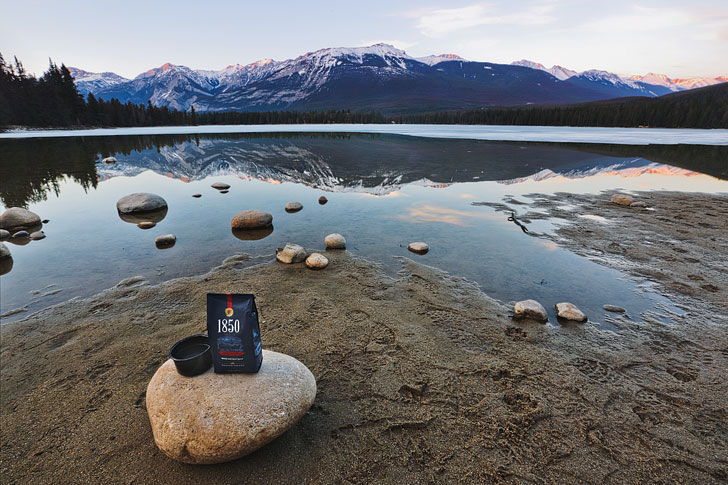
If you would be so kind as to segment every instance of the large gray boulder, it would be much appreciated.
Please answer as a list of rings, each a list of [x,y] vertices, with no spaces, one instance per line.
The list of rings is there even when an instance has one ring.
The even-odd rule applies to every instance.
[[[15,232],[20,229],[29,229],[41,225],[41,220],[38,215],[26,209],[18,207],[13,207],[6,210],[0,217],[0,228],[11,232]]]
[[[263,349],[263,363],[257,374],[215,374],[212,369],[196,377],[184,377],[177,373],[172,359],[167,361],[156,371],[147,388],[146,405],[155,442],[167,456],[180,461],[196,464],[222,463],[242,457],[260,448],[288,430],[303,416],[314,402],[316,391],[316,380],[305,365],[292,357]]]
[[[161,211],[167,208],[167,203],[161,196],[149,193],[134,193],[121,198],[117,203],[117,209],[120,214],[130,214],[157,211]]]

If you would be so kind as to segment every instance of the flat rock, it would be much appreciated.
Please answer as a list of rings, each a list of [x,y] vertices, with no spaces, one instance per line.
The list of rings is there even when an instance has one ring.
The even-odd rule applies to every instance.
[[[329,261],[326,257],[319,253],[312,253],[305,261],[306,266],[311,269],[323,269],[327,267],[329,263]]]
[[[150,229],[156,226],[156,223],[152,221],[142,221],[137,224],[138,227],[145,230]]]
[[[9,249],[5,244],[1,243],[0,244],[0,259],[8,258],[11,257],[11,253]]]
[[[293,213],[297,212],[303,209],[303,205],[299,202],[290,202],[285,205],[285,208],[286,212]]]
[[[626,310],[623,308],[618,306],[607,304],[606,304],[602,306],[604,310],[610,312],[620,313],[624,313]]]
[[[129,214],[143,212],[161,211],[167,208],[167,203],[161,196],[149,193],[134,193],[121,198],[117,203],[117,209],[120,214]]]
[[[414,253],[419,254],[426,254],[429,250],[429,245],[423,242],[413,242],[408,245],[408,250]]]
[[[306,414],[316,397],[316,380],[307,367],[293,357],[263,349],[263,363],[257,374],[216,374],[211,370],[194,377],[184,377],[177,373],[173,361],[167,360],[156,372],[149,383],[146,393],[146,406],[155,442],[161,451],[171,458],[187,463],[200,464],[222,463],[240,458],[262,447],[284,433]]]
[[[0,217],[0,229],[3,229],[12,232],[19,229],[27,229],[41,224],[41,220],[38,215],[26,209],[18,207],[13,207],[6,210]]]
[[[220,182],[216,182],[212,184],[211,183],[211,187],[216,189],[219,190],[228,190],[231,186],[228,184]]]
[[[263,229],[271,226],[273,218],[271,214],[265,212],[254,210],[246,210],[235,215],[231,222],[231,229],[236,230]]]
[[[557,312],[557,316],[562,319],[572,321],[583,322],[587,320],[587,316],[573,304],[566,302],[558,303],[554,306]]]
[[[628,206],[634,202],[634,198],[630,196],[625,194],[613,194],[611,197],[611,202],[615,203],[616,204]]]
[[[31,233],[30,232],[29,236],[31,240],[40,240],[45,238],[46,236],[44,232],[42,231],[36,231]]]
[[[515,303],[514,308],[514,314],[515,318],[528,318],[543,322],[548,321],[548,315],[544,307],[536,300],[529,299],[521,301]]]
[[[109,164],[114,164],[118,162],[118,161],[115,157],[111,156],[111,157],[104,158],[102,161],[102,163]]]
[[[8,239],[10,236],[11,235],[10,232],[4,229],[0,229],[0,241]]]
[[[301,246],[296,244],[291,243],[287,243],[283,249],[278,248],[276,251],[276,259],[283,263],[289,264],[301,262],[306,259],[306,253],[305,249]]]
[[[346,241],[343,235],[337,233],[333,233],[326,236],[324,241],[327,248],[330,249],[346,249]]]
[[[165,235],[159,236],[155,239],[155,243],[158,248],[168,248],[174,246],[176,242],[176,236],[172,234]]]
[[[629,203],[630,207],[642,208],[646,208],[647,206],[646,202],[642,201],[635,201],[630,204]]]

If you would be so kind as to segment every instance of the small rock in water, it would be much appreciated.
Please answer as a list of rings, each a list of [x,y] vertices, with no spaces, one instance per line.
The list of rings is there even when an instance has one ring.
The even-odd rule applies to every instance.
[[[325,205],[328,201],[328,199],[324,196],[320,196],[318,200],[318,203],[321,205]]]
[[[155,443],[168,457],[188,463],[201,464],[223,463],[243,457],[272,441],[290,428],[303,417],[314,402],[316,394],[316,381],[309,369],[293,357],[264,349],[260,372],[253,374],[217,374],[211,370],[192,378],[178,375],[172,360],[168,360],[156,371],[146,389],[146,405]]]
[[[429,247],[426,243],[422,242],[413,242],[408,245],[408,250],[414,253],[419,254],[425,254],[429,251]]]
[[[159,211],[167,208],[167,203],[161,196],[149,193],[135,193],[122,197],[117,203],[117,209],[120,214],[131,214],[141,212]]]
[[[233,230],[237,230],[260,229],[270,227],[272,223],[273,218],[271,214],[265,212],[254,210],[246,210],[235,215],[231,222],[231,227]]]
[[[216,182],[211,185],[211,187],[216,189],[219,190],[226,190],[230,188],[230,185],[225,183],[220,182]]]
[[[11,253],[9,249],[5,244],[1,243],[0,244],[0,259],[8,258],[11,257]]]
[[[195,193],[197,194],[193,194],[192,197],[196,198],[200,198],[202,195],[203,194]]]
[[[327,267],[329,263],[328,259],[320,253],[312,253],[305,261],[306,267],[313,269],[323,269]]]
[[[29,234],[30,239],[33,240],[40,240],[45,238],[46,236],[43,231],[36,231],[34,232]]]
[[[325,240],[325,244],[328,249],[346,249],[346,240],[342,235],[337,233],[333,233],[326,236]]]
[[[544,307],[536,300],[529,299],[521,301],[515,303],[514,308],[514,318],[530,318],[542,322],[548,321],[548,315]]]
[[[646,202],[642,201],[635,201],[630,204],[630,207],[644,208],[648,207],[647,206]]]
[[[634,202],[634,198],[630,196],[625,194],[613,194],[611,197],[611,201],[616,204],[628,206]]]
[[[30,236],[30,235],[28,232],[28,231],[23,230],[15,232],[12,236],[12,238],[18,238],[18,239],[22,238],[26,238]]]
[[[137,226],[142,229],[150,229],[156,226],[156,223],[151,221],[143,221],[139,223],[138,222]]]
[[[111,156],[111,157],[104,158],[102,161],[102,163],[109,164],[114,164],[118,162],[118,161],[115,157]]]
[[[36,214],[23,208],[13,207],[6,210],[0,217],[0,229],[11,231],[19,229],[28,229],[41,223],[40,217]]]
[[[10,232],[4,229],[0,229],[0,241],[2,241],[7,239],[11,236]]]
[[[224,194],[226,194],[230,191],[228,190],[220,190],[219,193]]]
[[[155,239],[155,243],[158,248],[169,248],[175,245],[176,241],[176,236],[172,234],[167,235],[159,236]]]
[[[626,311],[624,308],[618,306],[607,304],[603,305],[604,310],[609,312],[622,313]]]
[[[280,248],[276,250],[276,256],[277,260],[283,263],[289,264],[301,262],[306,259],[306,253],[305,249],[301,246],[296,244],[287,243],[285,247],[281,250]]]
[[[290,202],[285,205],[285,208],[286,212],[293,213],[297,212],[301,210],[302,210],[303,206],[300,202]]]
[[[45,219],[41,221],[43,224],[47,224],[51,221],[48,219]]]
[[[554,306],[557,312],[557,316],[562,319],[572,321],[583,322],[587,320],[587,316],[573,304],[566,302],[558,303]]]

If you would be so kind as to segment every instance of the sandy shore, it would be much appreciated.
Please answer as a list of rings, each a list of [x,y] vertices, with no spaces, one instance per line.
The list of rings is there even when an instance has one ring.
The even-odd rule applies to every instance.
[[[563,326],[511,321],[506,307],[483,294],[475,285],[405,259],[398,279],[388,278],[377,265],[335,252],[326,271],[314,272],[302,266],[232,257],[209,274],[152,285],[134,278],[90,299],[69,301],[2,327],[0,480],[4,483],[243,483],[401,483],[456,482],[616,483],[653,482],[724,483],[728,478],[728,337],[725,307],[725,273],[717,267],[726,253],[725,198],[706,216],[707,199],[692,212],[682,204],[683,223],[662,221],[663,211],[632,211],[602,203],[607,196],[569,196],[568,203],[615,221],[599,233],[601,222],[582,218],[552,236],[566,246],[634,272],[646,267],[696,287],[715,285],[718,291],[679,294],[688,310],[670,325],[614,318],[618,332],[602,331],[592,324]],[[255,292],[260,309],[264,347],[294,356],[309,367],[318,381],[317,401],[305,417],[285,435],[248,457],[223,465],[195,466],[173,462],[155,448],[145,409],[145,387],[172,343],[181,337],[205,331],[205,292]],[[651,237],[664,241],[664,227],[670,227],[675,240],[674,258],[696,258],[698,263],[662,265],[665,258],[630,257],[630,248]],[[567,196],[534,196],[530,217],[557,215]],[[596,251],[611,233],[626,250],[608,258]],[[656,277],[668,293],[683,288]],[[660,194],[648,203],[665,208]]]

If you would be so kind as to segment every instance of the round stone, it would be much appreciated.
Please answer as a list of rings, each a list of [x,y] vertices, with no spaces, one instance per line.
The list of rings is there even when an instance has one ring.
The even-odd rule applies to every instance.
[[[329,261],[326,257],[319,253],[313,253],[305,259],[305,263],[308,268],[315,269],[323,269],[327,267],[329,263]]]
[[[120,214],[130,214],[144,212],[161,211],[167,209],[167,203],[161,196],[149,193],[134,193],[121,198],[117,203],[117,209]]]
[[[145,230],[150,229],[156,226],[156,223],[151,221],[142,221],[137,224],[138,227]]]
[[[156,372],[147,387],[146,406],[155,442],[161,451],[171,458],[188,463],[207,464],[227,462],[245,456],[270,442],[285,432],[304,416],[315,400],[316,392],[316,379],[304,364],[290,356],[263,349],[263,361],[259,372],[254,374],[217,374],[211,369],[196,377],[184,377],[177,373],[172,360],[167,360]]]
[[[276,259],[283,263],[289,264],[303,262],[306,258],[306,253],[305,249],[301,246],[296,244],[291,243],[287,243],[283,249],[278,248],[276,251]]]
[[[328,199],[324,196],[320,196],[318,200],[318,203],[321,205],[325,205],[328,201]]]
[[[46,236],[43,231],[36,231],[34,232],[29,234],[30,239],[33,240],[40,240],[45,238]]]
[[[515,303],[514,308],[514,318],[530,318],[542,322],[546,322],[548,319],[548,315],[544,307],[536,300],[529,299],[521,301]]]
[[[111,157],[103,158],[102,163],[109,164],[114,164],[118,162],[118,160],[114,157],[113,156]]]
[[[630,196],[625,194],[613,194],[611,197],[611,201],[616,204],[628,206],[634,202],[634,198]]]
[[[346,249],[346,240],[342,235],[337,233],[333,233],[326,236],[324,241],[327,248],[330,249]]]
[[[285,208],[286,212],[293,213],[297,212],[301,210],[302,210],[303,206],[300,202],[290,202],[285,205]]]
[[[566,302],[561,303],[557,303],[555,306],[557,313],[558,318],[566,320],[579,322],[583,322],[587,320],[587,316],[573,304]]]
[[[38,215],[26,209],[18,207],[13,207],[6,210],[0,217],[0,229],[3,229],[12,232],[19,229],[27,229],[41,224],[41,220]]]
[[[4,229],[0,229],[0,241],[2,241],[7,239],[11,236],[10,232]]]
[[[216,189],[219,190],[228,190],[231,186],[228,184],[220,182],[216,182],[212,184],[211,187]]]
[[[408,250],[414,253],[419,254],[425,254],[429,251],[429,247],[426,243],[422,242],[413,242],[408,245]]]
[[[172,234],[167,235],[159,236],[155,239],[155,243],[158,248],[169,248],[175,245],[176,241],[176,236]]]
[[[236,230],[261,229],[271,226],[273,218],[271,214],[265,212],[254,210],[246,210],[235,215],[231,222],[231,229]]]

